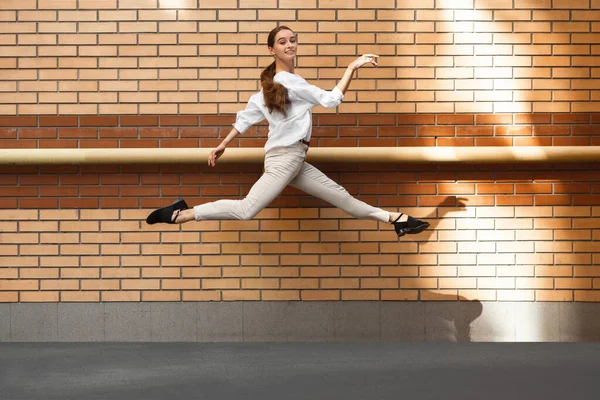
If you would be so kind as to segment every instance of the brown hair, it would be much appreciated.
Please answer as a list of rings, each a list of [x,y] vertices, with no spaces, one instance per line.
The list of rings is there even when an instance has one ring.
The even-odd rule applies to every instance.
[[[275,110],[280,112],[286,115],[286,110],[290,102],[288,95],[288,91],[286,87],[273,81],[276,70],[276,65],[275,61],[264,69],[260,76],[263,92],[265,104],[271,114]],[[286,26],[280,26],[273,29],[268,35],[267,44],[270,47],[274,47],[276,35],[283,30],[293,31]]]

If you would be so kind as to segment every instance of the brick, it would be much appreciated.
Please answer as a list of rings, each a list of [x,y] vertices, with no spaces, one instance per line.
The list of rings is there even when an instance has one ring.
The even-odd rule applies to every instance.
[[[161,289],[161,282],[158,280],[142,279],[144,280],[136,279],[122,279],[121,282],[121,290],[157,290]],[[198,279],[197,281],[197,289],[200,285]],[[164,289],[168,289],[165,286]]]
[[[375,301],[379,300],[379,296],[380,292],[377,290],[342,290],[342,301]]]
[[[509,136],[528,136],[532,135],[532,126],[497,126],[494,131],[496,135]]]
[[[290,245],[283,245],[282,249],[287,250],[286,252],[291,253],[295,253],[299,252],[302,254],[308,254],[339,253],[339,243],[323,244],[318,244],[304,243],[300,245],[300,251],[298,251],[298,246],[294,244],[294,247],[284,247]]]
[[[75,233],[62,234],[50,233],[45,234],[40,234],[39,243],[50,243],[54,244],[61,243],[80,243],[79,235]],[[86,243],[82,236],[81,243]],[[118,237],[117,240],[118,242]]]
[[[299,266],[308,265],[318,265],[318,256],[310,255],[281,255],[280,259],[281,265],[295,265]]]
[[[575,253],[582,252],[595,252],[598,250],[598,246],[593,242],[575,242],[574,244],[573,242],[574,249],[573,249]]]
[[[568,205],[572,204],[572,196],[568,195],[538,195],[534,197],[534,205]]]
[[[239,291],[228,290],[224,290],[222,293],[223,301],[256,301],[260,300],[260,291],[247,290]]]
[[[175,301],[181,301],[181,291],[167,291],[161,290],[163,291],[142,291],[142,301],[154,301],[158,302]]]
[[[542,218],[534,220],[534,228],[537,229],[571,229],[571,219],[567,218],[558,218],[556,217],[551,219],[542,219]]]
[[[193,268],[182,268],[181,276],[185,278],[191,278],[195,277],[200,278],[216,278],[221,277],[221,268],[217,267],[205,267],[199,268],[195,267]],[[170,277],[179,277],[179,270],[173,269]]]
[[[510,184],[488,184],[480,183],[476,185],[478,195],[479,194],[502,194],[500,193],[508,194],[512,194],[515,190],[514,185]]]
[[[142,278],[176,278],[180,277],[180,268],[167,268],[163,267],[161,268],[142,268]]]
[[[475,184],[438,184],[438,194],[475,194]]]
[[[574,301],[579,302],[598,302],[599,298],[596,292],[594,291],[589,291],[575,290],[574,293],[575,296]]]
[[[516,239],[520,241],[533,240],[552,240],[552,230],[545,230],[539,229],[537,230],[522,230],[516,231]]]
[[[260,267],[222,267],[222,273],[223,277],[227,278],[238,277],[260,277]]]
[[[182,301],[221,301],[221,292],[217,290],[218,291],[182,291]]]
[[[342,267],[342,276],[349,276],[364,277],[366,276],[371,277],[375,277],[379,275],[379,269],[376,267]]]
[[[566,8],[567,9],[589,9],[590,7],[590,0],[554,0],[553,3],[553,8],[556,9]]]
[[[555,289],[592,289],[592,279],[588,278],[555,278]]]
[[[258,221],[222,221],[221,226],[222,231],[254,231],[258,230]]]
[[[306,301],[340,301],[340,290],[301,290],[301,300]]]
[[[28,280],[20,279],[18,280],[0,280],[0,291],[8,291],[12,290],[16,291],[39,290],[39,280]]]
[[[583,265],[591,263],[591,254],[555,254],[555,264],[562,265],[567,264],[579,264]]]
[[[509,291],[499,290],[497,294],[498,301],[504,301],[515,302],[519,301],[523,302],[528,301],[533,301],[535,293],[534,291],[528,291],[522,290],[518,291],[510,290]]]
[[[418,275],[418,267],[405,266],[403,267],[381,267],[381,277],[389,276],[393,276],[400,277],[405,276],[414,277]]]
[[[276,267],[261,267],[261,276],[266,277],[295,277],[299,276],[299,267],[280,267],[277,262]]]
[[[263,290],[261,294],[262,294],[262,301],[293,301],[300,300],[300,292],[296,290],[278,290],[274,291],[268,290]]]
[[[101,292],[101,302],[141,302],[141,293],[138,291],[128,291],[126,292]]]
[[[325,289],[347,289],[351,288],[358,289],[359,287],[359,279],[351,278],[320,278],[320,288]]]
[[[388,301],[416,301],[418,298],[418,290],[381,290],[381,300]]]
[[[571,302],[574,300],[573,291],[569,290],[537,290],[535,293],[535,297],[536,301],[542,301],[542,302],[546,301],[551,302],[551,301],[562,302]]]
[[[57,128],[20,128],[19,131],[19,139],[32,138],[36,138],[57,139]]]
[[[297,279],[285,278],[281,280],[281,289],[319,289],[319,280],[316,278],[303,278]]]
[[[57,245],[20,245],[20,255],[58,255],[59,248]]]
[[[260,278],[254,279],[246,278],[242,280],[242,289],[278,289],[280,286],[279,279],[266,278]]]
[[[281,242],[319,242],[319,232],[281,232]],[[279,239],[273,240],[273,242],[279,241]]]
[[[21,292],[20,295],[20,302],[24,303],[29,302],[37,302],[42,303],[59,302],[59,292]]]
[[[436,136],[434,137],[446,136],[446,137],[455,135],[454,127],[429,126],[423,126],[418,128],[418,135],[421,136]]]
[[[81,280],[81,290],[119,290],[120,288],[119,280]]]
[[[96,291],[87,291],[85,292],[60,292],[60,302],[79,302],[83,303],[96,302],[100,302],[100,292]]]
[[[138,278],[141,276],[139,268],[102,268],[102,278]]]
[[[591,240],[591,236],[590,231],[582,230],[555,230],[554,235],[556,240]]]
[[[578,206],[576,207],[568,206],[566,207],[554,207],[554,213],[556,217],[590,217],[591,215],[590,211],[591,211],[589,206]],[[555,188],[556,186],[559,184],[555,184]]]
[[[440,278],[439,281],[440,289],[476,289],[476,278]]]
[[[438,289],[438,278],[400,278],[400,288],[405,289]]]

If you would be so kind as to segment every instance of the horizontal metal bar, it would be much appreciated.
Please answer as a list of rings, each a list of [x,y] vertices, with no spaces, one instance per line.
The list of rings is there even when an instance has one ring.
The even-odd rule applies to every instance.
[[[548,162],[555,163],[576,162],[600,162],[600,146],[523,146],[513,147],[366,147],[354,148],[313,147],[309,149],[307,161],[318,163],[505,163]],[[96,149],[0,149],[0,165],[65,165],[74,164],[78,165],[89,164],[205,164],[212,149],[202,148],[100,148]],[[262,163],[264,159],[264,148],[228,148],[218,162],[219,164],[246,163]]]

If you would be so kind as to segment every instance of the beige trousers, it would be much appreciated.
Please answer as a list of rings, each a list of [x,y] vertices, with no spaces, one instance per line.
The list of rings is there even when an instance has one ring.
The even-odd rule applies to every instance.
[[[389,222],[389,212],[376,208],[356,199],[342,187],[330,179],[315,167],[305,162],[308,146],[299,142],[291,146],[272,148],[265,154],[264,173],[251,189],[246,197],[241,200],[221,200],[194,206],[195,220],[233,219],[246,220],[251,219],[267,206],[283,191],[286,186],[290,185],[327,202],[341,209],[355,218],[375,220],[382,222]]]

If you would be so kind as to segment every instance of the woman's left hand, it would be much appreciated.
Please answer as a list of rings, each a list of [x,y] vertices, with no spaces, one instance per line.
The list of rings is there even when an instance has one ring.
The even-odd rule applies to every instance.
[[[350,65],[353,69],[357,69],[369,63],[374,64],[372,65],[377,66],[377,62],[379,55],[371,54],[365,54],[360,57],[351,63]]]

